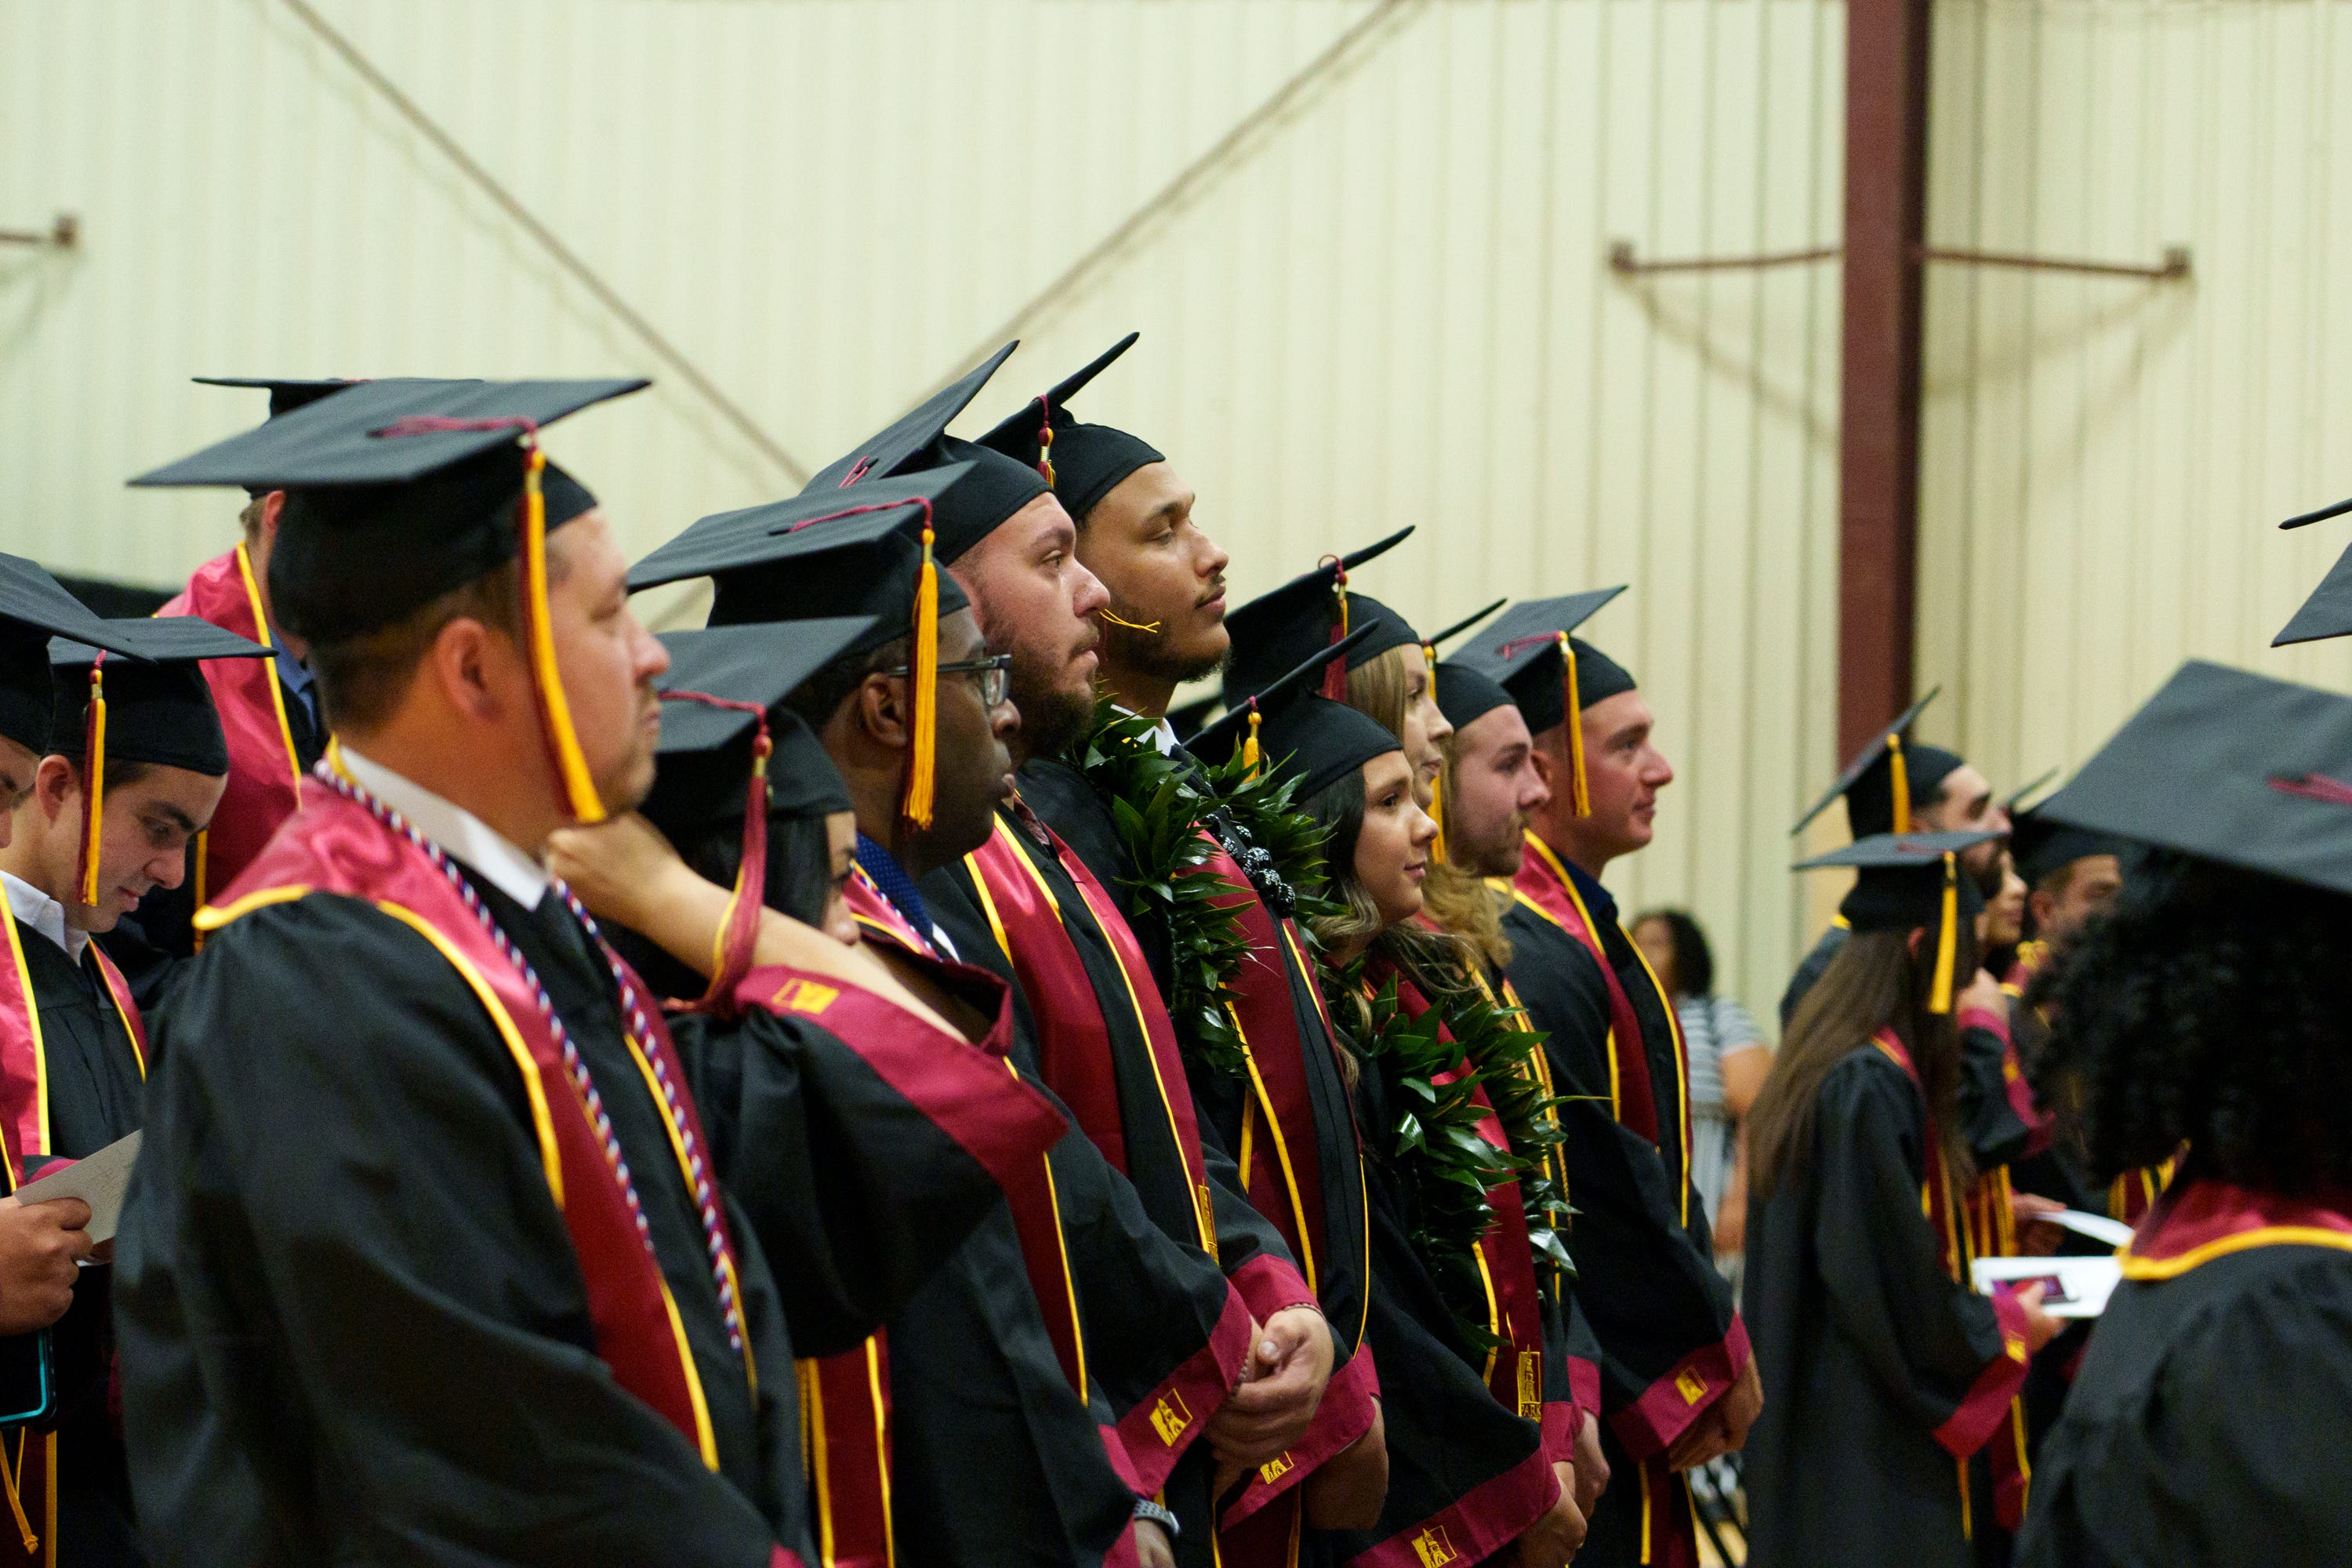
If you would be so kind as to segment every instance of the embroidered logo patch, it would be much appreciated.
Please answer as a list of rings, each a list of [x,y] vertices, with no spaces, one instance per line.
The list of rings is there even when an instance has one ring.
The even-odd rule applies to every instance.
[[[1523,1419],[1540,1420],[1542,1414],[1541,1365],[1539,1353],[1531,1352],[1521,1352],[1518,1357],[1517,1376],[1518,1414]]]
[[[1172,1447],[1191,1424],[1192,1415],[1178,1393],[1172,1390],[1156,1403],[1150,1418],[1154,1430],[1165,1446]]]
[[[2010,1359],[2021,1363],[2027,1361],[2028,1357],[2026,1342],[2021,1337],[2014,1335],[2004,1335],[2005,1351]]]
[[[1412,1545],[1422,1568],[1441,1568],[1458,1560],[1458,1555],[1442,1526],[1433,1526],[1412,1538]]]
[[[814,1016],[822,1015],[840,995],[839,988],[805,979],[794,978],[780,988],[771,999],[771,1005],[788,1011]]]
[[[1270,1485],[1295,1468],[1295,1462],[1286,1449],[1259,1468],[1260,1479],[1265,1483]]]
[[[1693,1371],[1687,1369],[1677,1373],[1675,1379],[1675,1386],[1688,1405],[1696,1405],[1706,1397],[1708,1389],[1705,1380]]]

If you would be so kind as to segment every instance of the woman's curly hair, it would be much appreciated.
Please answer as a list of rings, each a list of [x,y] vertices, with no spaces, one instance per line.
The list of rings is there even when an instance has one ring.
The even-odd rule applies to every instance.
[[[2352,1100],[2352,966],[2346,951],[2352,903],[2341,895],[2171,852],[2152,852],[2128,868],[2125,889],[2110,910],[2084,924],[2032,995],[2054,1013],[2053,1037],[2033,1073],[2043,1101],[2079,1112],[2084,1150],[2096,1179],[2174,1157],[2185,1142],[2200,1171],[2242,1184],[2296,1196],[2352,1182],[2352,1146],[2341,1109]]]

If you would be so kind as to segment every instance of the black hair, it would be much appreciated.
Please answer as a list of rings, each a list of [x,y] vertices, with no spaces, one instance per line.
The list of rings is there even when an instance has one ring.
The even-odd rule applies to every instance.
[[[2114,905],[2086,921],[2030,997],[2049,1002],[2054,1017],[2052,1039],[2034,1068],[2042,1100],[2079,1116],[2083,1146],[2096,1179],[2172,1158],[2185,1142],[2197,1170],[2242,1185],[2303,1196],[2332,1184],[2352,1184],[2352,1138],[2344,1131],[2340,1110],[2352,1094],[2352,971],[2341,953],[2352,902],[2343,895],[2169,851],[2150,851],[2133,866]]]
[[[1709,942],[1692,914],[1680,909],[1660,908],[1643,913],[1632,923],[1634,930],[1646,921],[1656,921],[1667,927],[1678,989],[1685,994],[1704,997],[1714,994],[1715,967]]]
[[[1307,800],[1300,808],[1328,832],[1324,854],[1329,879],[1325,894],[1345,911],[1309,921],[1318,943],[1326,948],[1370,937],[1370,950],[1396,963],[1433,1003],[1470,989],[1475,951],[1463,939],[1409,920],[1383,928],[1378,904],[1354,874],[1355,857],[1367,806],[1362,773],[1360,768],[1333,782]],[[1369,1012],[1360,999],[1353,1000],[1357,1016],[1347,1021],[1354,1031],[1369,1026]]]

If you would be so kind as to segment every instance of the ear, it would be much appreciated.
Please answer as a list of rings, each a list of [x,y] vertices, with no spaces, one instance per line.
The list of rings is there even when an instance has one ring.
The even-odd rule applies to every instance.
[[[415,679],[435,680],[444,699],[454,708],[480,723],[499,723],[506,710],[502,691],[507,667],[516,663],[517,653],[509,639],[471,616],[458,616],[446,623],[435,637]]]
[[[869,673],[855,692],[856,713],[860,729],[877,744],[893,751],[911,748],[910,723],[904,682],[913,677],[897,678]]]
[[[266,551],[273,547],[278,531],[286,501],[286,492],[280,489],[268,492],[263,498],[258,530],[258,536]]]
[[[2038,889],[2029,892],[2027,906],[2030,918],[2036,931],[2045,931],[2056,911],[2058,900],[2053,894]]]
[[[1549,791],[1553,785],[1555,761],[1548,748],[1537,742],[1529,747],[1529,758],[1539,779]]]
[[[74,763],[62,755],[51,754],[42,758],[36,770],[33,795],[44,816],[53,823],[70,803],[77,801],[80,792],[79,781]]]
[[[1927,933],[1924,928],[1912,930],[1906,938],[1906,950],[1912,960],[1916,963],[1924,939]]]

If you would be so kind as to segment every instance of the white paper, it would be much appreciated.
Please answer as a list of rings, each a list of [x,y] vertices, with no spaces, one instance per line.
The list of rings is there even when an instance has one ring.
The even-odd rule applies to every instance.
[[[1975,1259],[1971,1265],[1972,1281],[1979,1292],[1990,1294],[1993,1284],[2006,1282],[2019,1288],[2039,1281],[2047,1286],[2041,1309],[2053,1316],[2063,1318],[2095,1318],[2100,1315],[2121,1277],[2121,1260],[2113,1257],[2057,1256],[2047,1258],[1990,1257]]]
[[[86,1233],[94,1244],[111,1240],[115,1236],[127,1185],[142,1141],[142,1132],[135,1132],[53,1173],[43,1176],[18,1188],[16,1196],[24,1205],[70,1197],[81,1198],[92,1211]]]
[[[2133,1226],[2103,1215],[2068,1209],[2034,1217],[2047,1220],[2112,1247],[2121,1248],[2130,1242],[2135,1233]]]

